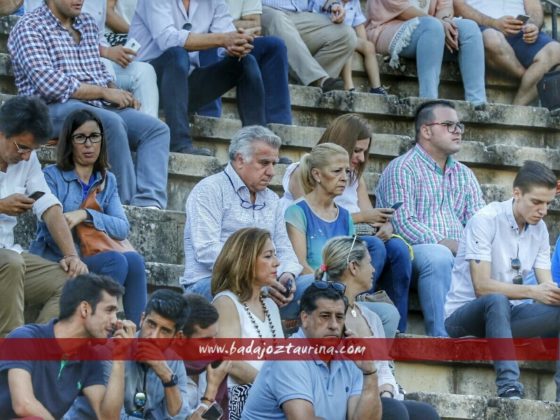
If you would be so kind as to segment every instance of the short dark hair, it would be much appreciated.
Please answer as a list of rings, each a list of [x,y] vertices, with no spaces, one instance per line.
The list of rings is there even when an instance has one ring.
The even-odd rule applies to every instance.
[[[94,112],[84,109],[73,111],[68,115],[64,122],[59,135],[57,150],[57,167],[64,171],[68,171],[74,169],[75,163],[74,164],[72,135],[78,128],[88,121],[95,121],[99,127],[102,138],[100,149],[100,153],[98,158],[94,165],[94,171],[105,172],[109,167],[107,152],[106,141],[104,134],[103,126],[101,120]]]
[[[519,188],[523,194],[529,192],[534,187],[544,187],[548,189],[556,189],[557,183],[557,177],[547,166],[539,162],[531,160],[526,160],[514,179],[513,186],[515,188]]]
[[[124,294],[124,288],[118,283],[111,278],[107,276],[89,273],[80,275],[67,281],[64,285],[59,303],[59,320],[64,320],[70,318],[75,312],[81,302],[85,301],[89,303],[92,308],[93,313],[95,313],[96,307],[102,297],[103,290],[111,296],[119,297]]]
[[[435,117],[434,110],[439,107],[445,107],[455,109],[455,105],[451,102],[447,100],[434,100],[425,102],[418,106],[415,113],[415,137],[418,142],[418,136],[421,126],[425,124],[433,121]]]
[[[219,318],[219,314],[216,308],[203,296],[198,294],[189,293],[184,295],[184,299],[185,299],[189,308],[189,315],[183,328],[183,332],[186,337],[191,337],[195,332],[195,326],[204,329],[209,327],[217,322]]]
[[[33,135],[35,143],[41,145],[46,143],[49,139],[53,130],[50,120],[48,107],[42,100],[37,97],[29,96],[15,96],[4,103],[0,110],[0,130],[6,138],[25,133],[29,133]]]
[[[328,287],[324,289],[315,287],[311,284],[304,292],[301,298],[300,303],[300,313],[305,312],[309,314],[317,309],[317,300],[322,298],[334,301],[340,300],[344,302],[346,309],[347,301],[343,295],[332,287]]]
[[[144,313],[146,316],[153,312],[175,323],[175,328],[176,332],[182,329],[189,315],[189,309],[185,300],[182,294],[169,289],[158,289],[150,297],[147,303]]]

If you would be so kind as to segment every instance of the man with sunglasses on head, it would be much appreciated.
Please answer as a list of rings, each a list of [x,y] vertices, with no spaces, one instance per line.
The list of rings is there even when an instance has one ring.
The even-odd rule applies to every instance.
[[[87,272],[87,268],[77,255],[72,235],[63,216],[61,204],[51,192],[45,180],[35,150],[47,142],[51,129],[47,106],[37,98],[17,96],[7,101],[0,109],[0,291],[0,337],[7,335],[11,330],[24,324],[24,308],[25,304],[38,305],[41,309],[36,321],[40,323],[47,322],[58,314],[58,303],[64,284],[68,278]],[[27,212],[31,209],[36,217],[44,221],[54,240],[64,255],[58,264],[23,251],[22,247],[14,242],[14,229],[17,223],[17,217]]]
[[[415,120],[416,144],[411,150],[393,160],[382,173],[377,189],[377,207],[390,207],[397,202],[404,202],[395,213],[392,221],[395,232],[412,245],[414,253],[413,266],[413,285],[417,288],[424,317],[426,333],[431,336],[447,336],[444,324],[444,303],[450,284],[454,257],[465,226],[474,213],[485,205],[479,184],[472,171],[452,157],[461,149],[464,126],[460,121],[453,104],[443,99],[423,103],[416,111]]]
[[[315,360],[269,361],[264,364],[251,389],[242,416],[242,420],[279,419],[293,419],[366,420],[380,419],[382,410],[379,396],[377,370],[373,361],[328,360],[322,357]],[[344,285],[340,283],[322,282],[313,282],[302,295],[300,307],[301,329],[290,338],[300,339],[302,346],[310,345],[305,339],[328,339],[331,345],[346,334],[344,326],[347,304],[344,298]]]
[[[259,126],[249,126],[241,129],[232,137],[229,149],[230,161],[223,171],[202,180],[193,189],[186,200],[186,221],[184,237],[185,261],[185,271],[181,281],[187,292],[199,293],[211,301],[210,282],[213,265],[225,242],[231,234],[244,227],[259,227],[269,231],[275,246],[277,256],[281,263],[279,268],[278,287],[269,289],[270,296],[281,306],[286,306],[296,288],[296,278],[302,270],[288,238],[278,195],[268,187],[275,173],[275,166],[279,158],[281,139],[267,128]],[[288,284],[291,284],[291,293],[287,297],[283,295]],[[297,317],[297,307],[293,310],[293,303],[291,311],[295,313],[293,318]]]
[[[556,175],[540,162],[526,161],[513,181],[513,198],[503,202],[493,202],[476,213],[467,224],[464,235],[461,240],[452,275],[452,282],[445,307],[446,318],[445,325],[450,336],[455,337],[470,335],[491,338],[534,337],[557,337],[560,331],[560,288],[552,280],[551,271],[549,234],[544,220],[549,206],[556,194]],[[519,381],[519,367],[517,361],[497,359],[494,363],[498,396],[517,400],[523,397],[523,386]],[[555,377],[557,387],[556,401],[559,401],[560,368]],[[534,273],[538,284],[529,284],[528,279]],[[502,349],[507,348],[507,342],[502,340],[497,345]],[[528,302],[523,299],[534,299]]]

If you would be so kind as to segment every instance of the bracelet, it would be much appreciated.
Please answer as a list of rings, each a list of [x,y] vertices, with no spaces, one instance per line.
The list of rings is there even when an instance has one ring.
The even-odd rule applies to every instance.
[[[211,404],[212,404],[216,401],[213,399],[208,398],[204,396],[200,398],[202,404],[202,401],[206,401],[210,403]]]
[[[377,369],[373,370],[375,371],[369,372],[363,372],[361,373],[365,376],[373,375],[377,373]]]
[[[389,390],[385,390],[380,393],[380,397],[384,396],[383,395],[383,394],[388,393],[390,396],[390,398],[394,398],[394,394],[390,391]]]

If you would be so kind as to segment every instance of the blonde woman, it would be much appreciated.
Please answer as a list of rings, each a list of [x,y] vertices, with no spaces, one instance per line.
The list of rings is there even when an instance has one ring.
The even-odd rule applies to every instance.
[[[345,287],[344,294],[348,302],[348,306],[345,319],[345,327],[358,337],[365,338],[370,337],[385,338],[379,317],[362,302],[356,302],[356,296],[371,288],[373,268],[367,247],[361,240],[355,237],[339,237],[329,240],[323,249],[322,256],[323,263],[315,274],[317,280],[324,280],[342,283]],[[383,411],[382,420],[401,420],[414,419],[423,420],[440,419],[435,410],[429,404],[412,401],[404,401],[390,367],[387,361],[376,362],[378,375],[378,385]]]
[[[273,300],[262,295],[262,287],[274,285],[277,281],[277,270],[280,264],[270,234],[267,230],[256,228],[245,228],[237,231],[227,239],[214,265],[211,287],[214,298],[213,303],[219,314],[217,338],[284,338],[279,311]],[[249,390],[263,362],[259,361],[233,361],[230,367],[228,380],[229,402],[229,419],[239,419]]]
[[[302,197],[287,208],[285,215],[288,235],[300,264],[304,267],[303,274],[312,273],[321,266],[322,256],[322,248],[331,237],[354,235],[354,226],[351,214],[346,209],[335,202],[335,198],[341,195],[345,191],[351,176],[350,171],[349,155],[343,147],[332,143],[323,143],[314,147],[310,153],[305,155],[300,162],[299,173],[301,184],[305,193]],[[384,303],[370,303],[370,307],[383,318],[387,336],[394,337],[400,317],[396,308],[392,305]],[[295,299],[299,298],[312,279],[307,284],[299,283]]]

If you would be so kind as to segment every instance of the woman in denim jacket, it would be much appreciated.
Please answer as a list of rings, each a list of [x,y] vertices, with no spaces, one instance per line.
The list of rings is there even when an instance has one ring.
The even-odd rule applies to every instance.
[[[68,116],[62,128],[57,149],[57,163],[43,169],[45,178],[52,192],[62,203],[64,215],[71,229],[83,222],[92,224],[95,228],[104,232],[116,240],[124,240],[129,234],[129,224],[119,198],[115,176],[108,171],[107,154],[101,121],[95,114],[86,110],[78,110]],[[143,257],[136,252],[124,252],[109,251],[86,257],[81,257],[89,270],[96,273],[109,276],[127,288],[122,302],[127,318],[138,324],[147,299],[145,267]],[[59,261],[62,257],[60,250],[54,241],[44,222],[39,222],[37,235],[30,247],[31,252],[53,261]],[[101,185],[103,189],[98,192],[96,198],[104,212],[79,208],[92,189]],[[78,255],[80,254],[78,238],[74,235]]]

